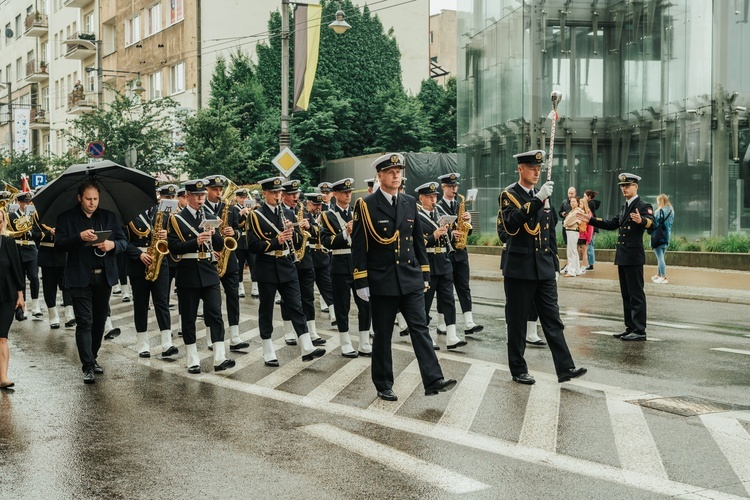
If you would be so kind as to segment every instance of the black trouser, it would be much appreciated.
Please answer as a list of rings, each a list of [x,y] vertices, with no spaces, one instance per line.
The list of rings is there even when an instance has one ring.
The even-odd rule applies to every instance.
[[[507,328],[509,368],[512,375],[516,376],[529,372],[524,358],[527,323],[535,307],[537,310],[544,334],[550,349],[557,374],[575,366],[564,337],[564,327],[559,312],[557,285],[555,279],[543,280],[529,280],[505,277],[504,286],[506,299],[505,314]]]
[[[227,308],[227,317],[229,325],[232,326],[239,325],[240,311],[239,294],[238,290],[239,286],[239,275],[237,271],[230,271],[228,270],[221,279],[221,283],[224,291]]]
[[[370,297],[370,307],[372,312],[374,335],[372,346],[372,379],[377,391],[392,389],[394,380],[393,374],[391,341],[395,317],[398,310],[402,313],[407,323],[410,334],[412,344],[418,363],[422,380],[425,387],[443,377],[442,371],[438,362],[429,333],[426,320],[424,302],[424,292],[420,290],[412,293],[400,296],[384,296],[376,295]]]
[[[314,268],[305,269],[297,268],[298,280],[300,289],[302,308],[304,314],[307,321],[315,320],[314,293],[315,273]],[[286,321],[291,319],[291,314],[287,309],[283,300],[280,305],[281,309],[282,319]]]
[[[63,306],[71,305],[71,300],[69,291],[64,285],[64,267],[42,267],[42,285],[44,300],[48,309],[56,306],[57,293],[58,287],[62,292],[63,302]]]
[[[644,289],[643,266],[618,266],[618,274],[623,305],[624,317],[624,321],[627,331],[645,335],[647,324],[647,304]]]
[[[358,309],[358,327],[360,332],[369,331],[370,327],[370,306],[368,302],[362,300],[356,293],[354,286],[354,282],[353,275],[347,274],[333,274],[332,279],[332,283],[333,289],[337,291],[333,296],[333,303],[335,310],[336,325],[339,332],[349,332],[350,295],[353,295],[355,303]]]
[[[293,325],[295,331],[298,337],[303,334],[308,333],[305,317],[302,308],[299,284],[297,280],[284,283],[272,283],[258,282],[259,300],[259,324],[260,338],[266,340],[271,339],[273,331],[273,311],[275,303],[275,297],[277,290],[281,296],[284,307]]]
[[[38,299],[40,286],[39,281],[37,259],[35,256],[33,260],[21,261],[22,276],[25,276],[29,280],[31,296],[32,299]],[[24,298],[26,298],[25,286],[23,292]]]
[[[128,257],[126,253],[117,253],[116,258],[118,271],[119,283],[122,285],[126,285],[128,282],[128,276],[127,272],[128,268]]]
[[[102,268],[97,274],[92,273],[90,284],[86,287],[73,287],[69,289],[72,299],[76,323],[76,342],[83,371],[93,370],[102,341],[105,323],[109,312],[109,301],[112,287],[108,284],[105,272]]]
[[[463,313],[472,311],[472,300],[470,286],[470,273],[469,260],[463,261],[451,261],[453,269],[453,281],[460,305]],[[444,313],[439,302],[438,304],[437,313]]]
[[[332,305],[334,300],[333,298],[330,265],[322,268],[315,268],[315,281],[318,289],[326,305]]]
[[[171,317],[169,311],[168,299],[169,291],[169,275],[167,265],[162,264],[158,277],[155,281],[147,281],[144,276],[130,276],[133,298],[133,304],[135,328],[137,333],[142,333],[148,331],[148,317],[149,297],[153,301],[157,323],[160,331],[171,330]]]
[[[430,321],[429,312],[436,292],[439,308],[444,314],[445,325],[456,325],[456,313],[455,302],[453,292],[453,281],[451,275],[436,275],[430,274],[430,287],[425,293],[425,312],[428,325]]]
[[[239,248],[235,250],[235,254],[238,260],[239,268],[239,282],[242,283],[243,281],[245,264],[247,264],[250,269],[252,269],[254,262],[254,255],[247,249],[241,249]]]
[[[196,324],[199,302],[203,299],[203,307],[204,321],[209,328],[212,343],[223,342],[224,338],[224,324],[221,309],[221,290],[219,284],[197,288],[177,287],[179,313],[181,317],[181,328],[185,345],[196,344]]]

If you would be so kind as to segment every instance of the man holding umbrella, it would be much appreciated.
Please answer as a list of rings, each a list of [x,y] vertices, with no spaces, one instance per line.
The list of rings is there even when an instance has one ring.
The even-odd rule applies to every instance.
[[[118,282],[117,264],[115,254],[124,252],[127,247],[127,241],[114,213],[110,211],[99,208],[100,188],[94,181],[88,180],[78,186],[78,205],[58,216],[55,249],[69,253],[65,273],[65,280],[70,290],[76,321],[76,342],[84,374],[84,383],[90,384],[95,382],[95,373],[102,374],[103,370],[97,362],[97,356],[102,340],[112,286]]]

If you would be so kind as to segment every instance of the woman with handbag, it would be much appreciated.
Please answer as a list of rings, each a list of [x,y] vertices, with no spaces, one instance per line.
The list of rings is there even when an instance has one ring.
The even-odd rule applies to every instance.
[[[588,248],[592,242],[594,227],[584,222],[579,222],[579,228],[578,251],[583,262],[581,266],[581,274],[585,274],[589,267],[590,266]],[[586,196],[580,200],[580,208],[587,214],[592,214]]]
[[[666,273],[665,254],[670,242],[672,228],[674,220],[674,211],[667,194],[660,194],[657,198],[658,207],[654,214],[654,218],[656,222],[656,228],[651,236],[651,245],[657,259],[657,274],[651,278],[654,283],[661,284],[668,284]]]
[[[584,213],[580,206],[580,198],[574,197],[569,200],[571,209],[565,218],[563,224],[566,234],[567,261],[566,270],[564,277],[574,277],[583,274],[580,262],[580,258],[578,250],[579,230],[579,221],[576,215]]]
[[[20,259],[14,239],[5,234],[8,221],[8,215],[4,210],[0,210],[0,389],[4,390],[14,387],[14,383],[8,379],[7,375],[9,362],[8,334],[17,310],[23,311],[25,307],[23,296],[23,291],[25,287],[25,281],[22,276]]]

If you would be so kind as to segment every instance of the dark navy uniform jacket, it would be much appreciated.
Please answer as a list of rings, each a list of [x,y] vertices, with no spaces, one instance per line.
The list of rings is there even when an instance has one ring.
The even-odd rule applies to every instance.
[[[391,205],[381,191],[377,191],[359,200],[355,204],[352,240],[352,252],[354,263],[354,280],[357,289],[369,287],[372,295],[398,296],[424,290],[425,282],[429,283],[430,266],[425,248],[423,224],[417,210],[415,197],[400,192],[397,196],[397,209]],[[391,239],[395,240],[390,243],[383,243]]]
[[[283,231],[283,226],[281,222],[281,216],[277,217],[269,206],[265,202],[249,214],[248,247],[250,251],[256,255],[255,264],[252,269],[253,280],[258,282],[271,283],[284,283],[298,280],[297,270],[290,254],[283,255],[288,248],[287,243],[279,243],[277,231],[269,225],[270,221],[279,231]],[[280,204],[287,220],[294,222],[294,213]],[[299,245],[301,235],[295,229],[293,239],[294,245]]]
[[[451,237],[450,230],[445,237],[435,238],[434,231],[440,227],[437,224],[437,216],[436,211],[432,211],[432,217],[421,207],[418,208],[421,219],[423,234],[426,248],[443,248],[442,253],[427,253],[431,275],[440,276],[448,275],[452,274],[453,268],[447,252],[447,246],[444,240]]]
[[[235,203],[235,205],[229,207],[227,214],[228,221],[228,225],[234,229],[235,233],[234,237],[238,242],[238,249],[239,247],[239,240],[240,214],[240,210]],[[239,271],[239,262],[234,252],[231,251],[227,266],[227,274]],[[211,209],[210,201],[205,203],[206,213],[211,213],[218,218],[222,217],[223,212],[225,205],[225,201],[219,201],[218,207],[215,211]]]
[[[308,212],[305,217],[310,223],[310,231],[311,236],[308,241],[310,246],[306,252],[306,259],[308,254],[310,254],[313,261],[313,267],[316,269],[325,269],[327,273],[331,263],[331,256],[327,249],[322,242],[322,226],[318,223],[317,216],[314,216]]]
[[[645,230],[650,234],[655,228],[652,205],[644,201],[638,196],[632,202],[629,207],[625,203],[619,215],[607,221],[600,218],[592,218],[590,222],[592,226],[607,230],[618,229],[618,237],[614,264],[625,266],[639,266],[645,264],[645,254],[643,242],[643,234]],[[641,224],[637,224],[631,219],[630,214],[639,211],[643,220]]]
[[[128,245],[126,252],[129,259],[128,268],[128,276],[134,276],[141,277],[145,276],[146,271],[146,267],[140,259],[142,251],[140,248],[147,248],[151,243],[152,236],[151,232],[156,212],[158,207],[154,206],[128,223],[127,228]],[[163,220],[163,228],[167,230],[169,219],[169,214],[164,214],[167,220]],[[168,259],[163,259],[159,273],[164,271],[164,266],[168,265]],[[147,233],[142,236],[137,233]]]
[[[219,284],[220,282],[216,265],[212,262],[211,255],[199,259],[189,258],[180,258],[181,255],[205,251],[205,246],[197,244],[197,236],[204,230],[199,228],[200,221],[192,215],[188,207],[184,209],[170,218],[170,230],[168,234],[168,246],[171,254],[178,260],[176,270],[175,283],[176,287],[195,288],[200,288]],[[223,248],[223,239],[216,230],[211,239],[213,250],[217,252]],[[205,219],[217,219],[209,211],[205,209]]]
[[[32,236],[39,249],[37,262],[39,267],[65,267],[67,256],[66,252],[58,251],[54,248],[55,237],[52,233],[53,228],[39,222],[38,217],[34,216],[34,225],[32,231]]]
[[[342,227],[336,214],[337,212],[343,221],[348,223],[352,218],[353,208],[349,207],[348,214],[346,214],[334,203],[329,211],[323,212],[321,216],[322,221],[321,232],[322,230],[321,240],[325,247],[332,251],[332,261],[331,270],[332,274],[345,274],[352,275],[354,267],[353,260],[351,252],[340,254],[334,251],[351,250],[351,237],[348,241],[345,237],[344,227]]]
[[[507,234],[505,254],[501,264],[504,277],[511,278],[537,280],[555,279],[555,274],[559,269],[559,260],[557,254],[556,236],[551,211],[544,211],[544,203],[538,198],[532,195],[516,182],[502,192],[500,200],[501,205],[498,215],[498,222]],[[502,238],[500,227],[497,234]]]
[[[32,237],[33,221],[36,217],[35,213],[32,220],[32,229],[20,235],[13,237],[17,241],[25,242],[22,244],[16,244],[21,262],[30,262],[37,259],[38,252],[37,247]],[[8,215],[8,223],[7,227],[9,231],[18,231],[17,222],[22,216],[21,212],[15,211]]]
[[[450,205],[443,197],[437,204],[438,209],[442,214],[451,215],[457,215],[458,208],[460,203],[459,197],[454,198],[456,206],[456,210],[451,210]],[[461,261],[469,261],[468,250],[464,248],[461,250],[457,250],[449,257],[452,262]],[[453,223],[453,228],[455,228],[458,221]],[[471,234],[471,231],[468,232]]]

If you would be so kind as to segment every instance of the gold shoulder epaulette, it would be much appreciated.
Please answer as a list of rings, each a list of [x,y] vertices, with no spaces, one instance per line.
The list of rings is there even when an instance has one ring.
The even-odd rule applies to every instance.
[[[179,226],[179,222],[176,217],[171,217],[170,220],[170,224],[175,232],[182,242],[186,241]]]

